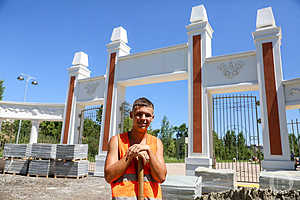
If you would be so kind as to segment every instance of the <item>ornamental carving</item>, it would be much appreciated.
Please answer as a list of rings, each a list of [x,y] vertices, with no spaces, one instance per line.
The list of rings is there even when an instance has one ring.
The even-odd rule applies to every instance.
[[[288,96],[294,96],[300,93],[300,88],[291,88],[288,93]]]
[[[84,87],[85,90],[88,95],[93,95],[95,92],[99,84],[96,82],[92,83],[90,83],[85,86]]]
[[[12,104],[1,104],[0,102],[0,118],[15,119],[22,118],[30,120],[33,119],[50,120],[54,120],[59,121],[63,120],[63,116],[64,108],[63,106],[59,106],[55,107],[56,106],[40,105],[22,105],[16,104],[10,103]]]
[[[218,67],[218,68],[223,74],[227,79],[231,79],[239,75],[240,72],[244,65],[245,65],[244,62],[240,61],[234,61],[236,62],[231,61],[227,63],[221,63]]]

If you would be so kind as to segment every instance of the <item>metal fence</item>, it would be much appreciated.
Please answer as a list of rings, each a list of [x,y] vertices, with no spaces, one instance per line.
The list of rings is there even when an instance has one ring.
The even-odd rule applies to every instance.
[[[289,142],[290,146],[291,158],[293,161],[294,157],[300,157],[300,151],[299,153],[300,145],[300,122],[297,118],[296,120],[291,120],[288,124]]]
[[[213,128],[214,150],[214,156],[215,160],[214,167],[217,169],[232,169],[236,171],[237,177],[237,181],[242,182],[259,182],[259,175],[261,168],[260,162],[263,157],[262,151],[261,137],[259,133],[259,124],[260,120],[258,117],[258,109],[259,101],[257,101],[257,97],[252,95],[223,95],[213,97]]]
[[[100,132],[101,126],[102,116],[103,106],[93,106],[85,109],[81,112],[79,116],[80,118],[80,124],[78,138],[79,143],[86,144],[88,144],[88,158],[90,161],[94,161],[95,157],[98,153],[99,145]]]

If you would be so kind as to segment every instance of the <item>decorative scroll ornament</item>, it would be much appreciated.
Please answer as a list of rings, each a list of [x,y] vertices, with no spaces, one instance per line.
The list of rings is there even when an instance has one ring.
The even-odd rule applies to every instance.
[[[218,67],[219,70],[222,71],[223,75],[228,79],[231,79],[238,75],[239,75],[240,72],[244,65],[245,65],[244,62],[240,61],[233,62],[231,61],[228,63],[221,63]]]
[[[93,83],[91,83],[86,85],[84,88],[87,94],[89,95],[93,95],[95,92],[98,86],[97,82]]]
[[[290,96],[294,96],[300,93],[300,88],[291,88],[289,91],[288,95]]]

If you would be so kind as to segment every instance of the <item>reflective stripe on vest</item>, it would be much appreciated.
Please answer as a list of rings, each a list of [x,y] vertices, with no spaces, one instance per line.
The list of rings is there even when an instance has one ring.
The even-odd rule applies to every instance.
[[[118,183],[128,181],[138,181],[137,174],[124,174],[123,176],[113,182]],[[156,182],[153,177],[149,174],[145,174],[144,177],[144,182]]]
[[[112,200],[137,200],[137,197],[113,197]],[[144,197],[144,200],[159,200],[161,199],[152,198]]]
[[[135,162],[132,161],[129,166],[121,177],[111,183],[112,195],[112,199],[119,200],[136,200],[138,192],[138,186],[136,170],[137,167]],[[162,194],[160,184],[156,181],[154,179],[151,175],[150,170],[150,165],[149,163],[144,166],[144,200],[162,200]],[[123,158],[127,151],[130,146],[128,135],[128,133],[118,134],[118,143],[119,159]],[[157,140],[154,136],[147,134],[146,138],[146,142],[149,146],[152,152],[156,155],[157,145]]]

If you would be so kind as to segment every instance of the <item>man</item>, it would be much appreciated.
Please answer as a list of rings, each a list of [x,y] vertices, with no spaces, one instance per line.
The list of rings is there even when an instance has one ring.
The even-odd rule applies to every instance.
[[[128,200],[133,199],[137,199],[138,193],[137,171],[138,159],[142,159],[144,166],[144,199],[162,199],[161,189],[159,183],[164,182],[167,172],[163,156],[163,146],[161,141],[157,138],[147,133],[147,129],[153,120],[154,118],[154,106],[149,100],[143,97],[136,100],[133,105],[132,110],[130,113],[130,117],[133,121],[133,126],[131,131],[113,136],[110,140],[108,146],[108,151],[104,168],[105,178],[106,181],[111,184],[112,194],[112,199],[124,199]]]

